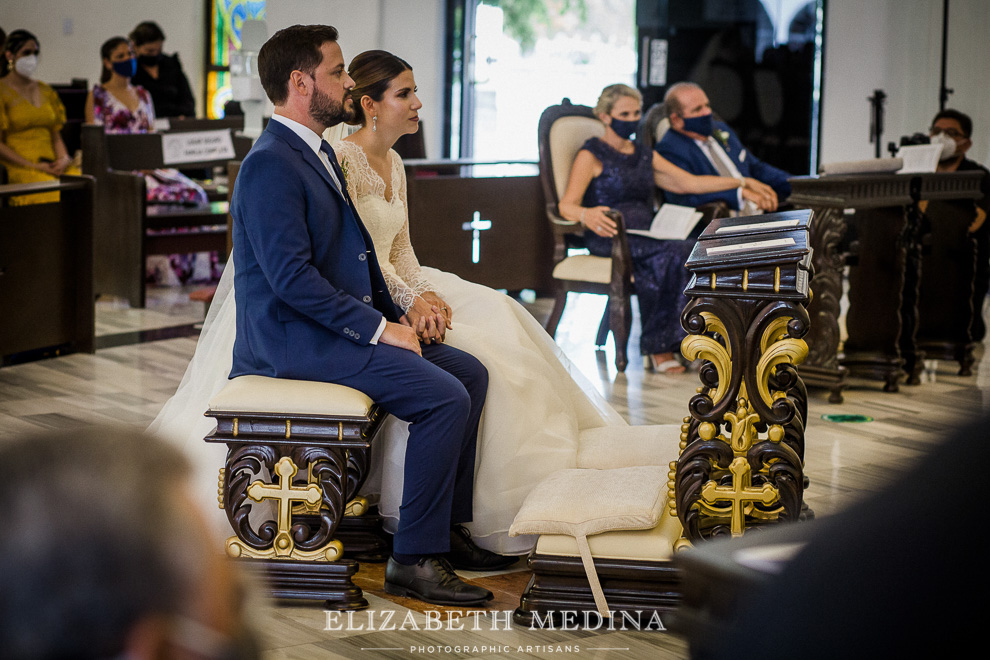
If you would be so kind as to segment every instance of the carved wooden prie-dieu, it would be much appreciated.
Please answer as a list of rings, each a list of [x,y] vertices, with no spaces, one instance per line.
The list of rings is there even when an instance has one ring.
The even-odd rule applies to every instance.
[[[388,549],[380,534],[380,518],[374,515],[351,526],[341,522],[367,512],[367,501],[357,495],[368,474],[370,445],[386,414],[374,405],[365,417],[360,418],[310,415],[212,411],[206,413],[217,419],[217,428],[205,440],[225,443],[228,448],[225,466],[220,473],[218,497],[235,534],[226,541],[227,555],[242,561],[247,571],[263,574],[276,598],[326,599],[325,607],[336,609],[359,609],[369,605],[351,578],[359,567],[355,561],[343,558],[346,553],[382,554]]]
[[[682,352],[688,360],[702,359],[701,386],[689,404],[690,415],[682,428],[681,454],[671,470],[671,513],[679,517],[687,540],[696,541],[724,535],[739,535],[751,526],[797,519],[802,516],[804,482],[804,424],[807,417],[807,392],[796,368],[810,351],[803,338],[809,333],[810,280],[813,275],[812,250],[807,243],[811,211],[794,211],[760,216],[715,220],[701,236],[686,265],[694,276],[685,294],[691,299],[682,313],[682,324],[689,334],[682,342]]]

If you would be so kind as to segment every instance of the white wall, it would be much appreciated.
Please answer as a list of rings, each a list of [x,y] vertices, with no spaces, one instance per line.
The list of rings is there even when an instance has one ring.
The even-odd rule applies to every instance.
[[[866,99],[878,88],[887,93],[883,154],[887,155],[886,142],[898,140],[900,136],[926,131],[939,106],[942,18],[942,0],[828,0],[822,117],[821,162],[829,162],[873,158],[874,146],[868,142],[870,110]],[[974,120],[973,146],[969,157],[984,163],[990,162],[990,95],[986,74],[990,69],[990,51],[985,45],[990,29],[990,3],[985,0],[951,0],[947,86],[956,90],[947,105],[969,114]]]
[[[987,46],[987,40],[990,33],[990,3],[983,0],[951,0],[950,5],[948,67],[947,86],[956,90],[949,98],[947,105],[969,114],[974,120],[973,147],[969,154],[972,159],[990,166],[990,50]]]
[[[268,0],[268,19],[269,33],[296,24],[331,24],[340,32],[339,41],[345,60],[349,62],[356,55],[369,49],[384,49],[405,59],[413,68],[420,98],[424,105],[420,113],[423,122],[428,156],[436,158],[441,155],[444,51],[444,0],[307,0]]]
[[[102,68],[99,52],[102,43],[113,36],[125,36],[139,23],[146,20],[156,20],[166,34],[165,53],[178,52],[185,72],[191,84],[197,103],[197,114],[203,114],[203,74],[205,50],[205,2],[201,0],[170,0],[163,2],[148,0],[0,0],[0,24],[7,33],[19,28],[27,29],[38,37],[42,49],[36,77],[47,82],[66,83],[73,78],[87,78],[91,84],[97,82]]]

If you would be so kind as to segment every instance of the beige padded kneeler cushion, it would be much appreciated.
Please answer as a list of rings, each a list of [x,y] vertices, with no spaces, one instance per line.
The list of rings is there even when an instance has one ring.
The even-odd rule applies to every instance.
[[[209,403],[210,411],[271,413],[287,415],[324,415],[366,417],[373,403],[372,400],[360,391],[340,385],[321,382],[295,380],[250,375],[233,378]]]
[[[604,533],[588,537],[589,548],[593,557],[635,561],[664,561],[670,559],[673,554],[673,544],[681,537],[682,527],[679,520],[665,511],[658,525],[650,529],[638,530],[623,530]],[[575,538],[567,535],[547,534],[540,536],[535,551],[541,555],[580,557],[580,552]]]
[[[531,534],[567,534],[573,536],[585,536],[623,529],[645,529],[657,525],[665,504],[668,466],[640,466],[606,470],[570,469],[554,472],[538,484],[528,495],[510,527],[510,535]]]
[[[538,484],[528,495],[509,530],[510,535],[531,534],[562,534],[574,537],[598,609],[602,616],[608,616],[608,607],[595,570],[587,536],[618,530],[650,529],[658,524],[665,509],[668,466],[635,466],[608,470],[580,469],[561,470],[550,475]]]
[[[577,468],[608,469],[638,466],[658,466],[669,467],[670,462],[678,459],[681,425],[666,425],[634,426],[608,426],[584,430],[580,433],[577,460]]]

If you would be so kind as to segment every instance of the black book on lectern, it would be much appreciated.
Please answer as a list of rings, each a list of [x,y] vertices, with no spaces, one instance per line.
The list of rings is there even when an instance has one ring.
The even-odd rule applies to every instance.
[[[798,210],[763,215],[714,219],[701,235],[685,265],[693,274],[684,294],[692,297],[716,297],[775,298],[783,300],[803,300],[808,297],[812,255],[809,239],[808,225],[812,216],[812,210]]]

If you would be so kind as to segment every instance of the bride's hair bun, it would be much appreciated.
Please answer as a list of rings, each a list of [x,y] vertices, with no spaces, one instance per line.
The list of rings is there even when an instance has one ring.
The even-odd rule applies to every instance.
[[[413,69],[408,62],[384,50],[371,50],[360,53],[352,60],[348,69],[348,74],[355,82],[355,87],[351,90],[350,95],[354,102],[355,117],[353,121],[363,125],[366,121],[363,109],[360,102],[362,97],[368,96],[375,101],[381,101],[392,80],[404,71]]]

